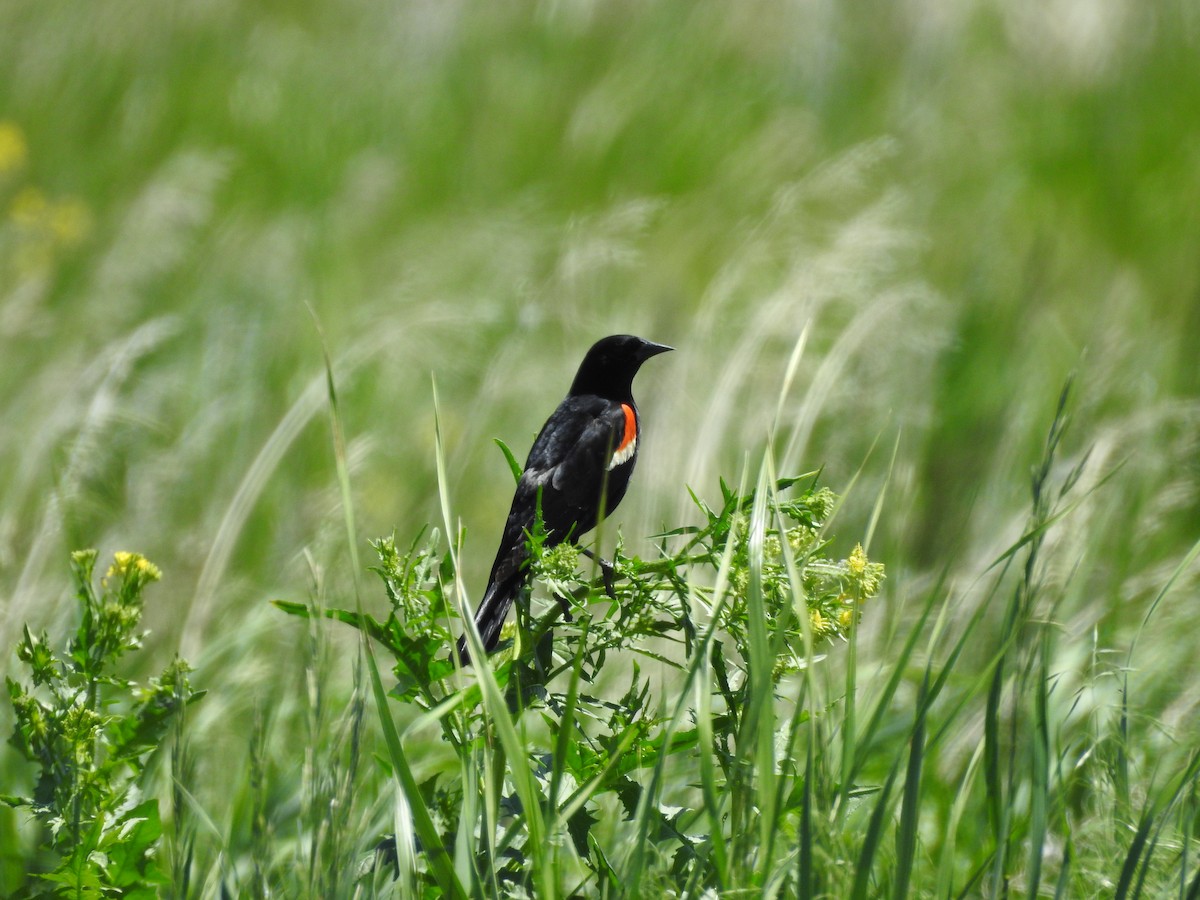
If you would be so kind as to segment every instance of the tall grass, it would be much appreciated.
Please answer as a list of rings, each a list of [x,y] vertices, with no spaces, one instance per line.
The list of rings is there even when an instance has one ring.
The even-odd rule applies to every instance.
[[[213,896],[222,884],[309,896],[343,891],[386,833],[411,866],[424,841],[403,831],[419,811],[401,784],[384,707],[418,788],[450,765],[438,727],[401,704],[376,702],[367,659],[345,627],[307,628],[265,604],[269,598],[351,609],[364,548],[345,529],[409,542],[430,522],[455,546],[461,593],[477,597],[510,485],[494,436],[521,451],[564,389],[583,349],[601,333],[635,331],[680,347],[669,364],[638,379],[647,436],[633,491],[604,537],[649,558],[655,532],[698,521],[687,488],[709,498],[719,480],[823,468],[822,481],[847,493],[833,530],[888,566],[882,595],[854,633],[770,704],[760,685],[728,799],[716,755],[647,774],[631,833],[651,832],[655,809],[691,784],[705,801],[696,831],[746,824],[735,843],[712,847],[713,884],[782,890],[772,873],[831,896],[1119,893],[1194,891],[1195,656],[1190,643],[1200,438],[1195,123],[1200,120],[1197,19],[1187,4],[930,4],[543,3],[532,9],[358,3],[260,8],[190,0],[131,16],[126,6],[13,1],[0,7],[0,643],[12,648],[25,623],[59,637],[74,628],[64,562],[76,547],[142,551],[165,572],[144,613],[153,635],[128,675],[145,678],[183,649],[207,698],[189,710],[171,806],[178,815],[177,872],[192,859],[191,893]],[[726,660],[691,649],[681,673],[653,670],[664,712],[695,711],[698,744],[712,747],[720,700],[704,693]],[[37,837],[27,819],[0,812],[0,895],[16,890]],[[479,758],[479,815],[509,827],[497,774],[517,761],[501,744]],[[606,854],[611,892],[633,875],[654,886],[660,861],[647,843],[631,858]],[[345,442],[332,452],[323,346],[305,304],[323,322]],[[1055,396],[1076,371],[1070,426],[1046,454]],[[499,838],[489,830],[446,847],[464,885],[473,852]],[[781,735],[793,769],[768,766],[769,734]],[[6,749],[0,765],[17,783],[31,776]],[[757,665],[777,650],[770,633],[754,637]],[[604,813],[615,841],[628,810]],[[386,605],[363,581],[364,612]]]

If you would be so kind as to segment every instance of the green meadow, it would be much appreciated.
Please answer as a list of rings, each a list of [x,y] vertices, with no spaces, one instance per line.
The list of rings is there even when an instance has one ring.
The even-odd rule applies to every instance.
[[[1200,12],[1182,0],[888,2],[312,2],[6,0],[0,7],[0,669],[8,680],[1,721],[0,897],[1035,897],[1200,898],[1200,656],[1195,652],[1200,548]],[[630,495],[593,538],[618,573],[610,596],[589,559],[549,553],[504,651],[475,672],[447,662],[460,603],[479,600],[513,488],[503,444],[520,461],[596,338],[630,332],[677,348],[647,365],[634,384],[645,428]]]

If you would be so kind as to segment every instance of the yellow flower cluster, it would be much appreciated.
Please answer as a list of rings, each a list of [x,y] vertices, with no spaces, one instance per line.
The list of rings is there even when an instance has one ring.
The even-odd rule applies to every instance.
[[[35,185],[19,186],[20,178],[13,182],[15,192],[8,204],[7,221],[0,220],[0,226],[11,225],[15,232],[15,260],[19,273],[34,274],[44,271],[52,265],[57,250],[77,244],[85,238],[91,227],[91,217],[86,205],[76,198],[52,199]],[[9,121],[0,121],[0,188],[4,188],[9,176],[13,176],[26,166],[29,151],[25,135],[19,126]]]
[[[862,547],[861,543],[857,543],[855,547],[847,561],[847,567],[851,575],[859,578],[865,571],[868,560]]]
[[[105,574],[105,579],[117,576],[128,578],[136,574],[147,581],[157,581],[162,577],[159,568],[139,553],[123,551],[119,551],[114,554],[114,561]]]
[[[15,196],[10,207],[10,218],[18,227],[27,232],[40,232],[57,243],[67,245],[77,243],[85,237],[90,226],[88,210],[80,200],[70,199],[52,202],[37,187],[26,187]]]
[[[882,564],[870,562],[860,544],[856,544],[855,548],[845,562],[847,572],[851,580],[857,587],[860,598],[867,598],[875,595],[884,576],[884,568]]]
[[[6,121],[0,121],[0,177],[23,167],[26,161],[28,153],[27,144],[22,130],[14,123]]]
[[[819,609],[814,608],[810,610],[810,624],[812,631],[815,636],[822,636],[831,631],[831,622],[823,615]]]

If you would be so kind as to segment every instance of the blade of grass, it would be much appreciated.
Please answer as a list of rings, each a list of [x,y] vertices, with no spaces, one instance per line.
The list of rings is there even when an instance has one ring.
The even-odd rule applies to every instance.
[[[1028,752],[1030,805],[1028,835],[1029,859],[1027,869],[1027,898],[1036,900],[1039,891],[1050,801],[1049,768],[1050,741],[1049,704],[1049,670],[1051,647],[1051,630],[1044,628],[1039,663],[1030,687],[1033,693],[1033,720]]]
[[[1056,512],[1033,525],[1005,551],[993,561],[983,574],[1005,563],[1029,543],[1043,539],[1047,531],[1056,524],[1067,518],[1077,509],[1084,504],[1089,497],[1111,481],[1122,467],[1117,466],[1091,486],[1073,502],[1061,508]]]
[[[942,592],[947,575],[947,569],[943,568],[937,581],[926,594],[923,607],[912,627],[901,650],[889,663],[890,673],[866,726],[860,734],[856,743],[856,757],[843,782],[853,783],[866,762],[871,748],[875,742],[875,737],[883,726],[886,714],[902,681],[910,659]],[[841,803],[838,810],[839,820],[845,815],[846,803]]]
[[[849,900],[868,900],[871,881],[871,874],[875,858],[882,840],[883,828],[890,806],[891,793],[899,770],[900,758],[897,757],[881,790],[869,820],[867,830],[855,866],[855,874]]]
[[[584,652],[588,631],[588,623],[585,621],[576,645],[576,650],[564,708],[559,720],[559,728],[555,743],[555,748],[552,758],[552,769],[548,800],[548,807],[556,810],[558,806],[558,797],[561,786],[571,739],[575,731],[575,714]]]
[[[402,895],[416,896],[416,877],[418,866],[418,859],[413,824],[414,817],[412,809],[403,790],[393,788],[393,808],[392,815],[394,842],[396,857],[397,880]]]
[[[431,870],[445,893],[454,898],[465,897],[466,893],[458,878],[449,855],[431,818],[403,749],[388,706],[387,696],[380,677],[377,662],[365,631],[359,630],[359,646],[366,659],[375,703],[394,775],[399,779],[398,789],[403,792],[417,835],[422,842]],[[309,307],[322,342],[336,465],[353,570],[352,574],[357,612],[361,618],[363,614],[359,584],[359,569],[356,531],[346,455],[332,364],[316,313]]]
[[[1148,839],[1153,822],[1152,802],[1148,801],[1139,819],[1134,836],[1126,853],[1114,894],[1114,900],[1124,900],[1128,896],[1131,883],[1137,871],[1139,861]]]
[[[1071,866],[1073,855],[1073,844],[1068,833],[1065,844],[1054,896],[1055,900],[1061,900],[1070,896],[1069,891]]]
[[[1022,547],[1028,547],[1022,577],[1017,583],[1007,604],[999,635],[1000,652],[995,662],[985,708],[984,734],[985,744],[985,778],[988,788],[988,812],[996,854],[992,870],[992,893],[998,893],[1008,888],[1012,835],[1009,827],[1015,806],[1015,796],[1018,789],[1015,758],[1020,744],[1018,734],[1021,718],[1017,713],[1029,681],[1021,666],[1021,638],[1029,621],[1038,591],[1037,571],[1040,554],[1048,527],[1069,513],[1081,500],[1056,513],[1051,506],[1050,478],[1061,441],[1069,422],[1068,408],[1073,376],[1069,376],[1060,394],[1054,417],[1048,432],[1040,462],[1034,467],[1030,482],[1031,500],[1030,525],[1025,535],[994,562],[992,568],[1005,562]],[[1008,764],[1006,769],[1001,761],[1001,709],[1007,687],[1013,709],[1009,721]],[[1031,873],[1035,887],[1040,878],[1040,846],[1030,848],[1038,857]],[[1044,778],[1048,753],[1048,746],[1041,756],[1031,759],[1031,765],[1041,768]],[[1045,809],[1032,812],[1045,830]],[[1079,476],[1077,471],[1070,476],[1072,483]],[[1011,680],[1006,673],[1010,668],[1014,674]],[[1009,777],[1001,784],[1005,771]]]
[[[805,781],[803,790],[800,829],[800,842],[798,858],[799,897],[813,897],[816,892],[816,886],[814,865],[813,802],[813,781],[815,773],[814,759],[816,742],[809,740],[806,746]]]
[[[703,658],[700,672],[693,685],[694,690],[699,753],[700,781],[704,811],[708,820],[713,859],[715,864],[718,890],[730,887],[728,861],[721,811],[724,805],[724,797],[718,795],[716,781],[714,758],[719,751],[715,743],[712,724],[711,661],[712,646],[708,643],[702,651]]]
[[[462,794],[462,804],[454,845],[454,868],[461,883],[475,885],[482,880],[475,869],[475,862],[478,856],[475,831],[482,813],[479,808],[479,782],[477,766],[461,766],[463,779]],[[483,834],[494,833],[494,829],[490,832],[484,829]]]
[[[954,895],[953,885],[955,864],[955,850],[958,828],[970,799],[972,788],[982,760],[983,744],[977,744],[958,787],[944,831],[945,836],[942,845],[937,874],[936,896],[951,900]]]
[[[541,798],[528,763],[524,742],[517,732],[517,725],[511,717],[477,629],[467,607],[465,586],[462,581],[456,544],[450,541],[450,553],[453,566],[455,588],[477,682],[482,692],[484,708],[489,721],[509,762],[508,770],[521,805],[532,851],[533,879],[539,895],[550,900],[557,895],[557,879],[554,875],[552,862],[548,863],[549,848]],[[435,427],[435,455],[441,511],[447,535],[458,533],[452,526],[437,387],[435,379],[432,383]]]
[[[1133,670],[1133,658],[1140,637],[1163,600],[1182,576],[1191,566],[1200,554],[1200,540],[1197,540],[1172,571],[1148,607],[1140,625],[1131,640],[1122,677],[1122,685],[1120,708],[1117,768],[1118,778],[1118,791],[1123,804],[1127,808],[1129,800],[1129,779],[1128,762],[1129,722],[1130,674]]]
[[[816,739],[806,741],[805,762],[801,802],[800,848],[796,851],[797,865],[803,869],[802,855],[807,847],[809,881],[815,881],[815,871],[812,867],[813,851],[816,842],[815,823],[813,817],[818,773],[815,750],[820,744]],[[794,760],[798,741],[804,725],[814,718],[807,714],[808,682],[802,680],[779,756],[783,760]],[[775,833],[782,833],[788,824],[790,796],[795,792],[794,765],[786,765],[777,779],[777,794],[775,803],[778,819]],[[768,884],[781,885],[788,876],[786,863],[771,875]],[[772,860],[777,839],[773,836],[771,845],[767,848]],[[810,737],[815,731],[815,726],[809,725]],[[765,862],[764,871],[771,867]]]
[[[902,798],[901,811],[897,834],[897,861],[893,895],[898,900],[906,899],[916,854],[920,799],[920,789],[925,747],[926,699],[930,678],[930,672],[927,666],[918,695],[916,718],[911,736],[909,759]]]
[[[742,747],[753,748],[747,774],[754,780],[759,831],[759,847],[765,849],[770,844],[775,827],[774,704],[773,656],[770,652],[767,630],[768,617],[763,595],[763,558],[767,516],[773,501],[768,474],[769,461],[765,458],[759,475],[751,517],[748,545],[750,576],[747,598],[749,657],[747,661],[750,681],[748,703],[738,736],[738,750],[742,753]],[[759,871],[760,885],[765,881],[767,872]],[[759,861],[764,861],[770,854],[762,853]]]
[[[1156,819],[1154,830],[1146,846],[1133,893],[1134,900],[1140,897],[1148,874],[1153,855],[1158,846],[1161,834],[1168,822],[1172,811],[1186,790],[1195,788],[1197,778],[1200,774],[1200,752],[1195,752],[1182,773],[1177,776],[1174,788],[1164,792],[1165,798],[1160,797],[1154,808],[1153,818]]]
[[[812,322],[811,319],[805,322],[800,334],[795,342],[786,367],[782,383],[778,393],[776,408],[770,432],[773,436],[777,433],[782,420],[782,415],[785,402],[789,394],[806,346]]]
[[[1179,900],[1185,900],[1188,888],[1187,879],[1189,868],[1189,850],[1193,838],[1194,818],[1188,811],[1195,809],[1197,804],[1197,785],[1194,780],[1189,787],[1189,795],[1186,801],[1181,806],[1179,814],[1179,832],[1181,836],[1181,848],[1178,884],[1178,894]]]
[[[844,691],[844,712],[841,728],[841,762],[839,778],[841,793],[838,803],[839,818],[849,806],[849,793],[853,785],[853,771],[857,753],[857,733],[858,621],[856,616],[851,619],[848,637],[845,668],[846,672]],[[890,463],[882,485],[874,503],[867,530],[862,542],[863,551],[868,553],[875,527],[881,514],[886,493],[895,467],[899,444],[898,433]],[[865,458],[859,470],[867,464]]]

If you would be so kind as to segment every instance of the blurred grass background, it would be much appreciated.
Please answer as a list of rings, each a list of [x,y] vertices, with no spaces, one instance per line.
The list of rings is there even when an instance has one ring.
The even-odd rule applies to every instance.
[[[790,353],[806,327],[809,339],[776,436],[783,471],[824,470],[837,490],[868,460],[839,532],[860,530],[888,469],[891,442],[901,442],[872,556],[888,564],[884,625],[903,617],[908,598],[944,566],[967,580],[1021,532],[1029,477],[1065,376],[1079,372],[1070,462],[1091,449],[1088,480],[1121,470],[1052,536],[1063,576],[1074,570],[1063,645],[1124,647],[1166,576],[1200,532],[1200,13],[1188,2],[795,2],[295,3],[186,0],[170,4],[8,0],[0,10],[0,640],[10,648],[22,623],[63,631],[69,549],[139,550],[162,567],[165,582],[150,591],[151,667],[181,647],[211,693],[193,723],[210,746],[245,754],[255,703],[272,703],[283,761],[305,636],[265,602],[320,589],[343,598],[350,582],[328,426],[320,344],[307,304],[319,315],[339,380],[361,534],[410,537],[437,514],[430,373],[437,378],[454,506],[467,529],[468,584],[480,588],[512,487],[494,436],[522,455],[594,338],[633,331],[679,348],[638,377],[647,435],[635,488],[617,516],[631,551],[661,525],[690,518],[686,484],[707,496],[765,441]],[[1197,663],[1190,637],[1197,577],[1190,572],[1150,626],[1142,715],[1174,738],[1195,736]]]

